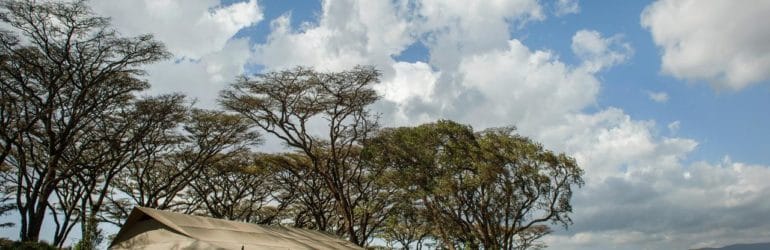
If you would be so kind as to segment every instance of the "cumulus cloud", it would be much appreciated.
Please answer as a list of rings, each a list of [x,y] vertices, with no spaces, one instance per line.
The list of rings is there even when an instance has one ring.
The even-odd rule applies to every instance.
[[[649,99],[655,102],[660,103],[664,103],[668,101],[669,97],[669,95],[665,92],[659,92],[647,91],[647,95]]]
[[[606,177],[629,174],[629,164],[636,164],[644,162],[655,163],[662,163],[665,158],[668,162],[678,160],[697,146],[697,142],[688,139],[678,138],[661,138],[654,133],[655,122],[651,121],[640,121],[634,120],[620,109],[614,108],[609,108],[593,114],[574,113],[566,115],[562,122],[543,127],[532,135],[552,148],[571,153],[580,164],[586,168],[587,177],[593,181],[601,181]]]
[[[520,26],[532,21],[542,20],[546,17],[537,1],[531,0],[493,1],[475,1],[471,2],[455,1],[427,0],[421,2],[417,8],[418,31],[425,36],[425,43],[430,51],[430,63],[444,70],[455,71],[461,59],[465,56],[486,52],[493,49],[505,49],[510,39],[509,30],[512,25]]]
[[[622,36],[616,35],[604,38],[598,31],[590,30],[579,30],[572,38],[572,44],[571,46],[573,53],[583,60],[583,67],[592,72],[596,72],[623,62],[629,59],[633,53],[632,47],[627,43],[622,40]]]
[[[163,0],[125,1],[95,0],[90,3],[97,13],[111,17],[113,23],[122,34],[133,35],[151,33],[164,42],[169,49],[176,57],[197,59],[207,54],[223,49],[227,41],[241,29],[255,24],[262,20],[263,14],[256,1],[239,2],[228,5],[221,5],[219,0]]]
[[[392,79],[385,79],[382,84],[374,87],[383,94],[384,99],[399,103],[403,102],[412,97],[419,97],[428,101],[431,97],[434,85],[441,73],[433,71],[429,65],[423,62],[417,62],[413,63],[405,62],[397,62],[393,64],[394,72]]]
[[[215,109],[219,107],[216,100],[218,91],[223,88],[237,76],[243,73],[244,66],[250,58],[250,45],[246,39],[235,39],[227,43],[223,49],[206,55],[198,60],[192,60],[188,59],[176,61],[168,61],[148,66],[148,79],[152,86],[149,93],[182,93],[196,101],[196,107]]]
[[[457,66],[437,67],[444,72],[436,85],[435,98],[429,102],[415,103],[426,114],[454,119],[464,122],[471,123],[480,128],[499,126],[516,125],[522,132],[529,133],[540,130],[545,125],[562,122],[565,115],[577,113],[587,107],[594,105],[600,89],[600,82],[595,75],[598,71],[623,62],[629,57],[632,49],[617,36],[603,37],[598,32],[582,30],[576,33],[573,47],[583,60],[580,65],[571,65],[560,61],[557,54],[547,50],[531,50],[518,39],[509,39],[504,47],[489,46],[482,51],[460,53],[457,57]],[[433,43],[431,55],[445,55],[453,52],[456,48],[445,48]],[[420,114],[416,109],[413,113]]]
[[[641,25],[650,31],[654,41],[662,50],[662,72],[678,78],[696,82],[706,81],[716,88],[739,90],[751,85],[770,79],[770,30],[757,21],[765,19],[770,10],[770,1],[698,1],[660,0],[646,7],[641,16]]]
[[[393,74],[385,77],[379,85],[375,86],[376,90],[381,93],[384,100],[396,108],[396,109],[389,112],[388,117],[393,120],[390,121],[393,126],[419,123],[428,121],[428,119],[417,119],[405,113],[411,100],[432,101],[435,85],[441,73],[433,70],[427,63],[421,62],[410,63],[408,62],[397,62],[392,65],[394,70]]]
[[[317,24],[304,24],[302,29],[292,30],[287,14],[271,22],[272,31],[266,43],[255,45],[254,62],[265,65],[269,69],[279,69],[300,65],[312,66],[322,70],[343,70],[358,64],[373,64],[383,71],[383,81],[378,88],[385,100],[395,107],[392,115],[385,115],[395,120],[393,124],[410,124],[432,117],[441,117],[443,112],[452,103],[446,103],[447,97],[463,91],[463,86],[458,85],[457,69],[463,58],[497,48],[506,50],[509,40],[508,29],[510,22],[523,23],[544,18],[539,4],[533,0],[510,1],[483,1],[470,4],[441,1],[421,1],[411,8],[407,1],[386,2],[332,1],[323,1],[323,9]],[[430,62],[398,62],[392,58],[416,42],[424,42],[430,51]],[[448,70],[452,75],[442,74]],[[489,18],[477,18],[482,15]]]
[[[111,17],[113,25],[122,35],[154,34],[157,39],[165,43],[167,47],[174,55],[175,59],[147,66],[148,79],[152,86],[148,94],[170,93],[175,92],[185,94],[196,101],[196,107],[209,108],[217,108],[216,93],[242,72],[252,53],[250,43],[247,39],[233,39],[234,35],[240,30],[260,22],[263,17],[262,11],[255,0],[237,2],[227,5],[222,4],[217,0],[192,0],[188,1],[174,0],[118,1],[97,0],[89,2],[98,14]]]
[[[462,60],[458,71],[460,75],[459,79],[466,92],[472,92],[480,95],[475,103],[465,103],[464,99],[453,99],[456,106],[470,105],[472,108],[465,109],[453,115],[466,122],[471,122],[480,127],[515,125],[525,131],[533,131],[545,124],[552,123],[565,114],[576,112],[588,105],[593,104],[599,91],[599,82],[591,73],[580,68],[571,67],[561,62],[549,51],[531,51],[518,40],[511,40],[506,50],[492,50],[487,53],[470,56]]]
[[[391,56],[397,55],[414,41],[408,30],[408,24],[401,15],[399,5],[393,5],[388,2],[377,1],[364,3],[344,0],[339,1],[332,0],[323,2],[323,9],[318,24],[305,24],[301,30],[292,30],[288,13],[271,22],[272,31],[266,43],[255,45],[254,61],[265,66],[269,69],[281,69],[301,65],[313,66],[320,70],[344,70],[358,64],[373,64],[380,67],[387,76],[393,72]]]

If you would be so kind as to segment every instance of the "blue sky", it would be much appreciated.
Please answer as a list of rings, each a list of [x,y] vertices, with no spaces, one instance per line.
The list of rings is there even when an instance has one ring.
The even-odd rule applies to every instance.
[[[770,201],[765,195],[770,189],[770,110],[770,30],[759,23],[770,11],[770,1],[688,0],[629,1],[521,0],[467,1],[409,0],[375,1],[337,0],[234,0],[142,1],[92,0],[95,12],[111,17],[116,28],[125,35],[153,33],[174,53],[176,59],[147,67],[152,88],[147,94],[182,92],[195,99],[199,107],[216,108],[217,93],[236,76],[303,65],[322,70],[343,70],[358,64],[372,64],[383,72],[382,82],[376,87],[383,99],[372,107],[382,114],[385,126],[414,125],[439,119],[453,119],[479,128],[516,125],[521,133],[543,143],[546,147],[573,155],[586,173],[586,185],[574,195],[574,225],[543,239],[553,249],[683,249],[739,243],[770,242],[770,226],[754,222],[770,220]],[[281,146],[269,140],[262,148],[267,151],[282,150]]]
[[[525,38],[525,44],[533,48],[555,50],[565,62],[573,62],[577,61],[570,50],[570,37],[579,29],[593,29],[605,34],[619,34],[634,47],[634,54],[629,61],[601,74],[604,83],[598,101],[598,107],[612,106],[621,108],[635,119],[655,120],[658,128],[664,135],[668,135],[666,125],[671,122],[680,121],[680,128],[677,135],[698,140],[700,146],[690,155],[692,159],[716,161],[727,155],[754,163],[770,163],[770,133],[766,133],[770,125],[770,112],[762,107],[770,107],[770,89],[767,85],[767,78],[757,85],[738,91],[713,89],[702,81],[692,81],[674,78],[661,72],[660,58],[661,52],[652,39],[651,34],[640,25],[640,13],[651,1],[580,1],[580,13],[534,23],[522,30],[512,31]],[[657,92],[665,92],[670,97],[666,103],[656,103],[647,96],[648,91]]]
[[[666,123],[680,121],[679,136],[696,139],[700,142],[699,147],[690,157],[697,159],[717,160],[726,154],[753,163],[770,163],[770,143],[767,143],[770,136],[766,129],[770,127],[770,112],[762,107],[770,107],[770,90],[766,84],[767,79],[749,88],[738,91],[716,90],[701,81],[695,82],[675,78],[661,73],[660,50],[653,42],[650,33],[639,25],[641,12],[651,2],[647,1],[588,1],[580,3],[582,8],[579,14],[563,17],[564,20],[552,19],[532,26],[529,34],[532,47],[542,47],[554,49],[566,60],[570,60],[568,35],[579,29],[590,28],[606,34],[621,33],[632,45],[635,51],[632,59],[603,74],[605,84],[599,99],[599,106],[613,106],[621,108],[636,119],[654,119],[662,131],[666,130]],[[668,102],[661,104],[650,101],[645,91],[664,92],[669,96]]]

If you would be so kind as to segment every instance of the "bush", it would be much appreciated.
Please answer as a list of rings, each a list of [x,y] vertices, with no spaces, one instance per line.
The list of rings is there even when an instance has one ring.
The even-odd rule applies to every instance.
[[[12,250],[10,249],[17,250],[52,250],[59,249],[55,247],[44,241],[38,242],[26,242],[12,241],[6,238],[0,238],[0,249],[3,250]]]

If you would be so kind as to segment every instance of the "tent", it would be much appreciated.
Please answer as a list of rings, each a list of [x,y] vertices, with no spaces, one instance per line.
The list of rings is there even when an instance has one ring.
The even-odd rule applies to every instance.
[[[110,249],[116,250],[129,249],[243,249],[337,249],[341,250],[364,249],[349,242],[327,233],[311,230],[279,226],[269,226],[245,223],[177,213],[141,207],[136,207],[132,211],[124,224],[110,245]]]

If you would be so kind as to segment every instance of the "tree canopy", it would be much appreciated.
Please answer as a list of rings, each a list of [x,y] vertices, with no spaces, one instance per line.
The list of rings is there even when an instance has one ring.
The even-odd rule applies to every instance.
[[[316,227],[323,230],[331,230],[348,237],[350,241],[362,246],[368,242],[377,227],[381,225],[389,212],[388,191],[377,187],[376,181],[379,171],[378,166],[362,164],[359,157],[361,148],[371,133],[378,128],[376,117],[372,116],[367,107],[379,98],[371,86],[379,81],[380,73],[372,67],[356,67],[348,71],[329,73],[319,72],[308,68],[298,67],[293,69],[240,78],[221,94],[221,104],[228,110],[236,112],[246,117],[263,130],[279,138],[289,146],[308,158],[311,174],[320,181],[331,196],[341,221],[315,220]],[[322,133],[312,133],[313,126],[320,126]],[[323,211],[314,211],[317,215]]]
[[[572,186],[582,186],[582,171],[573,159],[563,154],[557,154],[526,138],[515,134],[513,128],[496,128],[475,132],[470,127],[450,121],[440,121],[413,127],[383,129],[367,145],[365,159],[373,164],[387,165],[385,178],[400,191],[401,203],[406,203],[405,210],[393,224],[405,231],[387,232],[392,235],[407,233],[412,241],[419,241],[428,234],[449,248],[525,249],[536,245],[536,240],[550,232],[548,224],[559,224],[565,226],[570,224]],[[413,231],[425,226],[421,231]]]
[[[166,58],[168,54],[162,44],[148,35],[136,37],[122,37],[109,27],[108,19],[94,15],[84,1],[68,2],[28,1],[1,1],[0,6],[3,10],[0,20],[13,29],[0,31],[0,97],[2,108],[0,115],[4,128],[0,133],[1,161],[14,169],[3,179],[14,184],[16,207],[20,216],[21,238],[25,241],[37,241],[46,214],[50,207],[49,200],[62,182],[87,171],[88,165],[79,161],[91,157],[94,138],[90,132],[105,128],[103,122],[109,120],[131,108],[135,93],[150,86],[139,77],[144,73],[140,66]]]

